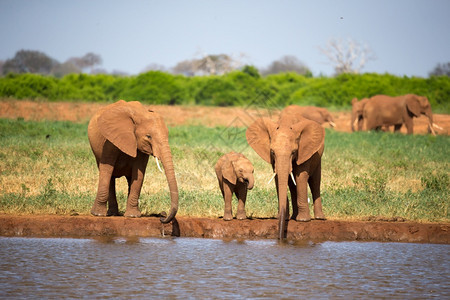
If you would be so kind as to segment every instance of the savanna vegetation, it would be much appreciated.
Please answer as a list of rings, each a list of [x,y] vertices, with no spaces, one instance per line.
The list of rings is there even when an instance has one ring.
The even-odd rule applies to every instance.
[[[337,219],[359,219],[371,216],[402,217],[409,220],[450,222],[448,209],[450,196],[450,155],[449,138],[445,136],[408,135],[370,132],[344,133],[327,129],[323,162],[322,186],[324,211],[327,217]],[[12,120],[0,120],[0,212],[20,214],[38,213],[47,214],[89,214],[97,189],[98,172],[87,138],[87,124],[83,123]],[[266,185],[272,173],[271,167],[258,156],[248,145],[245,139],[245,128],[226,127],[179,126],[170,128],[170,140],[180,192],[179,215],[188,216],[219,217],[223,215],[223,202],[213,168],[218,158],[231,150],[240,151],[252,161],[255,167],[255,188],[248,193],[247,215],[251,217],[274,218],[277,213],[277,198],[274,184]],[[140,199],[140,208],[145,215],[158,213],[171,207],[165,175],[159,172],[155,164],[150,160]],[[126,181],[121,177],[118,190],[120,211],[125,211]],[[292,77],[300,81],[309,79],[287,74],[275,78]],[[238,72],[229,76],[246,76]],[[238,204],[234,198],[234,213]],[[178,79],[174,77],[172,82],[175,86]],[[201,82],[204,78],[190,78]],[[98,77],[85,76],[90,80]],[[207,80],[222,80],[213,77]],[[153,72],[145,76],[156,76]],[[101,87],[94,84],[93,89]]]
[[[359,99],[380,94],[394,96],[412,93],[428,97],[435,113],[450,113],[450,76],[432,76],[428,78],[400,77],[388,74],[341,74],[334,77],[312,77],[311,74],[283,73],[273,74],[261,77],[257,69],[248,65],[240,71],[234,71],[221,75],[197,76],[191,77],[158,71],[152,71],[133,76],[123,76],[104,74],[91,75],[74,73],[59,77],[28,73],[18,74],[12,73],[0,78],[0,98],[27,99],[37,99],[51,101],[68,101],[111,102],[119,99],[138,100],[146,104],[169,104],[225,106],[248,106],[262,97],[266,100],[264,105],[283,107],[290,104],[313,105],[339,109],[351,107],[351,99],[355,97]]]

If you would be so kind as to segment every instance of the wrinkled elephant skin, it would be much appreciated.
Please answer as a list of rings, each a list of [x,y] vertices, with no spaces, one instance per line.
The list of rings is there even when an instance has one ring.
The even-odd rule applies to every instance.
[[[120,100],[101,109],[91,118],[88,128],[88,136],[91,147],[96,159],[99,170],[99,178],[97,195],[90,213],[96,216],[119,215],[115,186],[115,179],[122,176],[126,177],[128,184],[128,196],[125,217],[141,217],[138,203],[148,160],[150,155],[162,161],[169,187],[171,200],[171,209],[167,218],[161,218],[161,222],[166,223],[171,221],[176,215],[178,208],[178,190],[171,153],[168,140],[168,130],[161,116],[155,112],[147,109],[139,102],[127,102]]]
[[[320,192],[321,172],[321,159],[324,149],[325,130],[318,123],[307,119],[289,109],[285,109],[281,113],[278,124],[267,118],[261,118],[257,120],[247,129],[246,136],[249,144],[264,160],[272,165],[275,176],[279,207],[278,217],[279,227],[279,239],[283,239],[285,234],[286,226],[285,220],[289,217],[289,207],[287,201],[287,189],[289,185],[293,209],[291,218],[300,221],[311,221],[307,195],[307,186],[309,185],[312,193],[315,219],[325,220],[322,208]]]
[[[215,165],[215,170],[220,188],[225,201],[224,212],[224,220],[228,221],[233,219],[232,210],[232,197],[234,192],[238,200],[238,206],[236,218],[240,220],[246,219],[245,205],[247,196],[247,190],[251,190],[254,185],[254,169],[252,163],[242,154],[234,152],[230,152],[222,156]]]

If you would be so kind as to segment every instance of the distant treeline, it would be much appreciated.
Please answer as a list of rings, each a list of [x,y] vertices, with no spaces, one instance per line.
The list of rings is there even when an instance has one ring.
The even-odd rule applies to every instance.
[[[51,101],[76,101],[99,102],[115,101],[119,99],[136,100],[149,104],[175,104],[223,106],[285,106],[290,104],[311,105],[326,107],[345,108],[351,106],[351,100],[355,97],[359,99],[381,94],[394,96],[412,93],[428,97],[434,111],[450,114],[450,76],[434,76],[429,78],[401,77],[385,74],[368,73],[364,74],[344,74],[334,77],[315,77],[305,76],[294,73],[282,73],[261,77],[253,67],[246,67],[241,71],[235,71],[219,76],[201,76],[189,77],[157,71],[152,71],[134,76],[70,74],[60,78],[35,74],[10,74],[0,78],[0,98],[29,99],[39,99]]]

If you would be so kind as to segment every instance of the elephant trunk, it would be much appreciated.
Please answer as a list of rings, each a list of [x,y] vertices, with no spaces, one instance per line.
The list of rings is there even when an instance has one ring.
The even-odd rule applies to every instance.
[[[278,239],[282,240],[285,236],[286,228],[286,222],[288,210],[287,193],[288,181],[290,172],[289,168],[290,164],[290,160],[285,166],[279,167],[276,168],[277,180],[277,187],[279,204],[278,223]]]
[[[175,175],[174,167],[169,145],[167,140],[167,144],[162,147],[161,154],[161,161],[164,167],[165,173],[168,183],[170,193],[171,203],[171,208],[168,216],[166,217],[165,211],[160,214],[164,216],[159,219],[163,224],[171,222],[175,216],[178,210],[178,190],[177,183]]]
[[[254,184],[254,178],[253,176],[249,176],[248,180],[247,189],[250,190],[253,188]]]
[[[427,116],[429,120],[429,125],[428,123],[429,129],[429,133],[430,131],[433,135],[437,135],[436,134],[433,127],[434,126],[433,121],[433,115],[431,110],[431,106],[430,108],[426,110],[424,114],[426,115],[424,116]]]

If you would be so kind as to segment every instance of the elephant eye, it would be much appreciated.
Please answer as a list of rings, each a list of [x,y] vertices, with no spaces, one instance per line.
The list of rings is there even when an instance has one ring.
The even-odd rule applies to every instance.
[[[151,135],[147,134],[146,136],[149,140],[153,140],[152,139]]]

